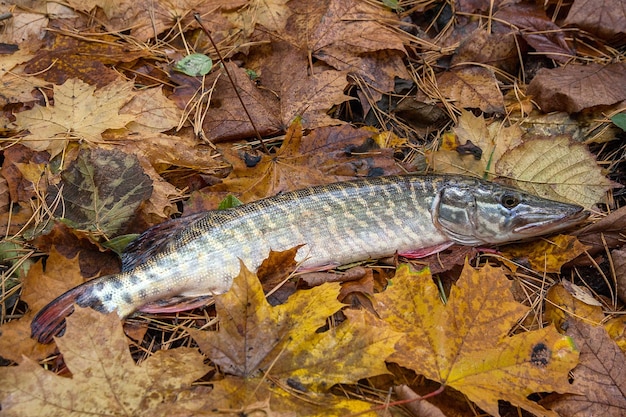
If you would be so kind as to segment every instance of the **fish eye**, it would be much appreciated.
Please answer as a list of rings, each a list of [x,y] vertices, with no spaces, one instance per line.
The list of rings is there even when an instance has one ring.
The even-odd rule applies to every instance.
[[[517,206],[520,202],[520,198],[516,195],[512,193],[506,193],[502,195],[500,202],[505,208],[510,209],[511,209]]]

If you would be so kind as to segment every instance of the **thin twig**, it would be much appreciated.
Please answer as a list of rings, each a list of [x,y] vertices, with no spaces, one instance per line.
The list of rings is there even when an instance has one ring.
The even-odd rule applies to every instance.
[[[239,93],[236,85],[233,78],[230,73],[227,67],[226,63],[221,54],[208,29],[204,25],[201,19],[200,14],[196,12],[194,15],[195,20],[196,20],[205,34],[206,34],[215,50],[220,60],[223,64],[224,69],[242,106],[247,116],[264,151],[269,154],[269,151],[254,122],[244,103],[242,98]]]

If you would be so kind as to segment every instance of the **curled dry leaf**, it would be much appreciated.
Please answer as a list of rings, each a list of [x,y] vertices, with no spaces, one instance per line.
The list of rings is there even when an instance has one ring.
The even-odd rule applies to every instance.
[[[505,153],[495,166],[496,173],[501,177],[506,178],[506,182],[519,188],[545,198],[577,204],[589,209],[602,200],[605,194],[614,184],[602,175],[600,168],[597,164],[594,157],[583,144],[575,143],[565,136],[554,137],[533,137],[524,141],[521,145],[514,148]]]
[[[610,41],[615,41],[616,45],[623,44],[623,37],[626,33],[626,10],[623,6],[622,0],[604,0],[600,1],[578,0],[574,0],[570,10],[564,23],[567,25],[573,25],[588,32],[592,33],[601,38]]]
[[[591,63],[583,66],[574,64],[563,67],[551,69],[541,69],[528,86],[527,93],[533,97],[543,112],[561,111],[565,110],[569,113],[575,113],[587,108],[602,105],[611,105],[626,100],[626,83],[623,76],[626,72],[626,63],[621,62],[605,65]]]

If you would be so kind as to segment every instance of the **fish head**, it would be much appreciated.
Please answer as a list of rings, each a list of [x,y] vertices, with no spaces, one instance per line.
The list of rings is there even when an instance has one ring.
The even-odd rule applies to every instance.
[[[442,187],[435,198],[431,212],[433,222],[440,231],[459,244],[471,246],[512,242],[562,231],[582,222],[590,215],[581,206],[550,200],[494,183],[477,180],[461,180],[450,182]]]

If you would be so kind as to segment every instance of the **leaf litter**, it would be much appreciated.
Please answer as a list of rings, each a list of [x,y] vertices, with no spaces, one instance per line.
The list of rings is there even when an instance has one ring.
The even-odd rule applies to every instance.
[[[44,397],[51,415],[68,415],[62,389],[71,389],[75,416],[92,409],[168,415],[252,414],[301,415],[382,414],[388,408],[412,416],[395,400],[415,397],[446,415],[475,415],[460,394],[491,415],[522,412],[496,401],[503,400],[539,415],[551,415],[525,396],[531,392],[552,392],[542,403],[564,416],[577,415],[580,405],[608,415],[619,415],[620,380],[594,363],[619,363],[626,326],[619,315],[624,303],[623,193],[616,184],[624,181],[622,131],[618,122],[624,114],[624,11],[610,0],[596,6],[608,12],[588,11],[589,1],[556,6],[456,0],[453,9],[441,2],[220,2],[71,1],[63,5],[42,1],[27,9],[0,5],[11,17],[1,22],[0,42],[8,45],[0,65],[0,137],[3,153],[1,173],[6,190],[0,208],[5,240],[26,250],[18,257],[46,256],[26,271],[15,267],[2,274],[0,356],[20,365],[1,367],[2,415],[39,414]],[[290,276],[288,258],[268,262],[266,291],[281,281],[286,288],[269,307],[252,274],[247,274],[243,292],[259,307],[246,307],[226,296],[214,306],[175,315],[146,315],[126,321],[130,339],[124,339],[117,319],[80,311],[72,320],[101,330],[111,341],[97,344],[72,326],[56,345],[40,345],[29,338],[29,318],[51,298],[92,276],[116,271],[115,258],[104,250],[108,239],[124,239],[172,216],[213,208],[230,193],[246,202],[292,189],[357,177],[423,170],[471,175],[512,184],[550,198],[576,202],[594,211],[593,223],[575,234],[522,243],[491,254],[453,248],[428,260],[410,260],[416,267],[428,262],[436,276],[396,286],[407,270],[392,259],[367,269],[362,284],[320,284],[342,275],[317,273],[315,282]],[[395,291],[427,286],[424,302],[440,316],[411,317],[398,306],[374,309],[378,297],[407,297]],[[404,347],[380,320],[336,302],[345,297],[392,321],[406,317],[405,338],[416,337],[416,319],[429,323],[424,332],[440,332]],[[564,384],[567,370],[576,366],[574,346],[542,322],[553,321],[562,332],[569,313],[584,316],[607,330],[572,323],[568,331],[582,355],[571,385]],[[175,72],[176,62],[198,52],[215,63],[208,74]],[[589,290],[594,313],[557,291],[571,279]],[[254,130],[234,93],[238,91],[271,152],[260,153]],[[200,14],[227,61],[221,63],[192,15]],[[490,343],[475,337],[467,323],[491,320]],[[478,264],[499,264],[472,272],[462,264],[468,256]],[[197,352],[190,332],[211,339]],[[47,395],[26,399],[12,390],[19,385],[25,395]],[[227,80],[224,65],[235,75],[234,86]],[[241,346],[251,346],[255,355],[247,358]],[[240,326],[261,327],[262,331],[240,331]],[[121,166],[129,167],[119,189]],[[65,377],[42,370],[34,360]],[[557,306],[544,317],[543,305]],[[479,281],[472,288],[463,281],[471,278]],[[593,346],[599,340],[610,355]],[[482,308],[474,309],[476,300],[485,300]],[[127,381],[126,393],[115,384]],[[415,352],[427,359],[415,363]]]

